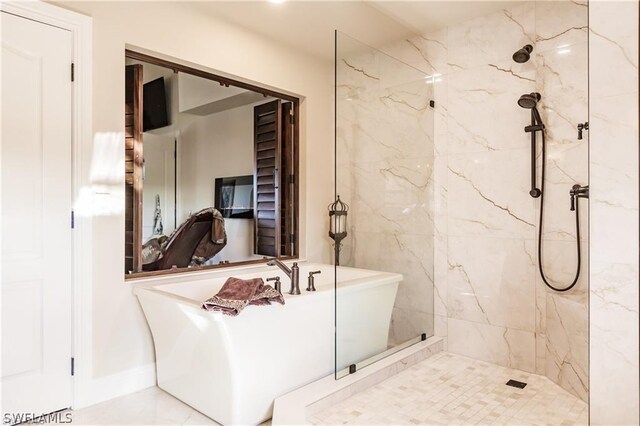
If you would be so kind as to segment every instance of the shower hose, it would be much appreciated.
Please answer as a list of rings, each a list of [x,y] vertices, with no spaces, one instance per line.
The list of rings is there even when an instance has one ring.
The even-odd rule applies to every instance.
[[[555,287],[545,275],[543,267],[542,256],[542,231],[544,207],[546,156],[546,147],[545,132],[543,129],[542,134],[542,155],[540,199],[540,210],[538,232],[538,261],[539,271],[543,281],[550,289],[560,292],[564,292],[569,290],[575,286],[578,280],[580,274],[581,262],[580,236],[579,215],[579,198],[576,197],[575,205],[577,258],[577,266],[575,276],[571,284],[563,288]]]

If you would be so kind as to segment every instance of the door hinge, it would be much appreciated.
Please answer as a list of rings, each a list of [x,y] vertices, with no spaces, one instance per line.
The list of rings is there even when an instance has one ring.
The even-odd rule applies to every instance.
[[[71,63],[71,81],[74,82],[75,78],[75,64],[73,63]]]
[[[73,209],[71,212],[71,228],[74,229],[75,227],[75,214]]]
[[[71,357],[71,376],[74,376],[75,374],[75,358],[73,357]]]
[[[293,106],[289,109],[289,113],[291,117],[294,117],[294,111]]]
[[[291,243],[295,244],[296,242],[296,235],[294,234],[290,234],[290,243]]]
[[[290,176],[289,174],[289,183],[291,184],[295,184],[295,175],[291,174]]]

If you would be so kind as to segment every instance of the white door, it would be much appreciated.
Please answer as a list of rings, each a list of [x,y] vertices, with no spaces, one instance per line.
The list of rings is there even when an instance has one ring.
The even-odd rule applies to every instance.
[[[72,203],[71,172],[71,95],[70,69],[72,60],[72,37],[69,31],[3,12],[1,16],[2,37],[1,120],[1,278],[1,374],[3,423],[7,421],[5,414],[44,414],[71,406],[71,380],[70,363],[72,339],[72,238],[70,226],[70,211]],[[11,423],[21,419],[9,417]]]

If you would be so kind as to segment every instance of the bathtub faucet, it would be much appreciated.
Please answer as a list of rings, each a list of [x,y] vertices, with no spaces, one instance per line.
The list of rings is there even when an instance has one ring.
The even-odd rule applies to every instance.
[[[299,268],[297,262],[294,262],[291,268],[290,268],[278,259],[275,258],[268,260],[267,265],[270,266],[277,266],[289,277],[291,282],[291,286],[289,294],[295,295],[299,295],[301,294],[299,286]]]

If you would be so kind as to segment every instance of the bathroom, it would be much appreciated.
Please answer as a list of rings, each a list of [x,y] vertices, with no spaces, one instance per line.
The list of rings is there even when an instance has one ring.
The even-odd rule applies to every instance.
[[[89,424],[311,424],[639,424],[638,240],[638,3],[633,1],[205,2],[54,2],[3,2],[3,102],[15,102],[18,115],[3,107],[2,162],[2,283],[2,407],[6,425],[47,414],[50,421]],[[205,268],[130,273],[126,266],[128,229],[125,166],[125,66],[141,59],[162,61],[180,72],[255,90],[297,105],[294,221],[296,251],[278,254],[284,264],[267,265],[258,251],[244,259],[224,257],[224,250]],[[31,53],[57,40],[21,27],[22,19],[62,29],[64,77],[73,62],[73,79],[55,87],[56,115],[67,105],[69,129],[58,130],[64,155],[38,158],[64,164],[65,176],[16,157],[35,154],[10,148],[31,127],[17,117],[33,114],[27,85],[6,85],[29,74],[16,45]],[[235,317],[199,309],[229,277],[277,279],[285,305],[248,306]],[[45,379],[59,399],[55,407],[40,408],[50,397],[34,390],[41,364],[49,356],[61,359],[64,376]],[[44,267],[57,278],[55,294],[39,286]],[[41,326],[52,305],[64,331]],[[235,376],[238,365],[220,362],[223,357],[241,360],[253,373]],[[38,241],[45,255],[37,257],[23,241]],[[48,204],[25,203],[25,189]],[[29,187],[11,184],[39,180],[49,184]],[[300,293],[288,295],[296,274]],[[178,386],[168,378],[170,372],[184,377]],[[217,392],[218,401],[197,398]],[[223,176],[250,175],[250,169]],[[23,225],[45,219],[42,227]]]

